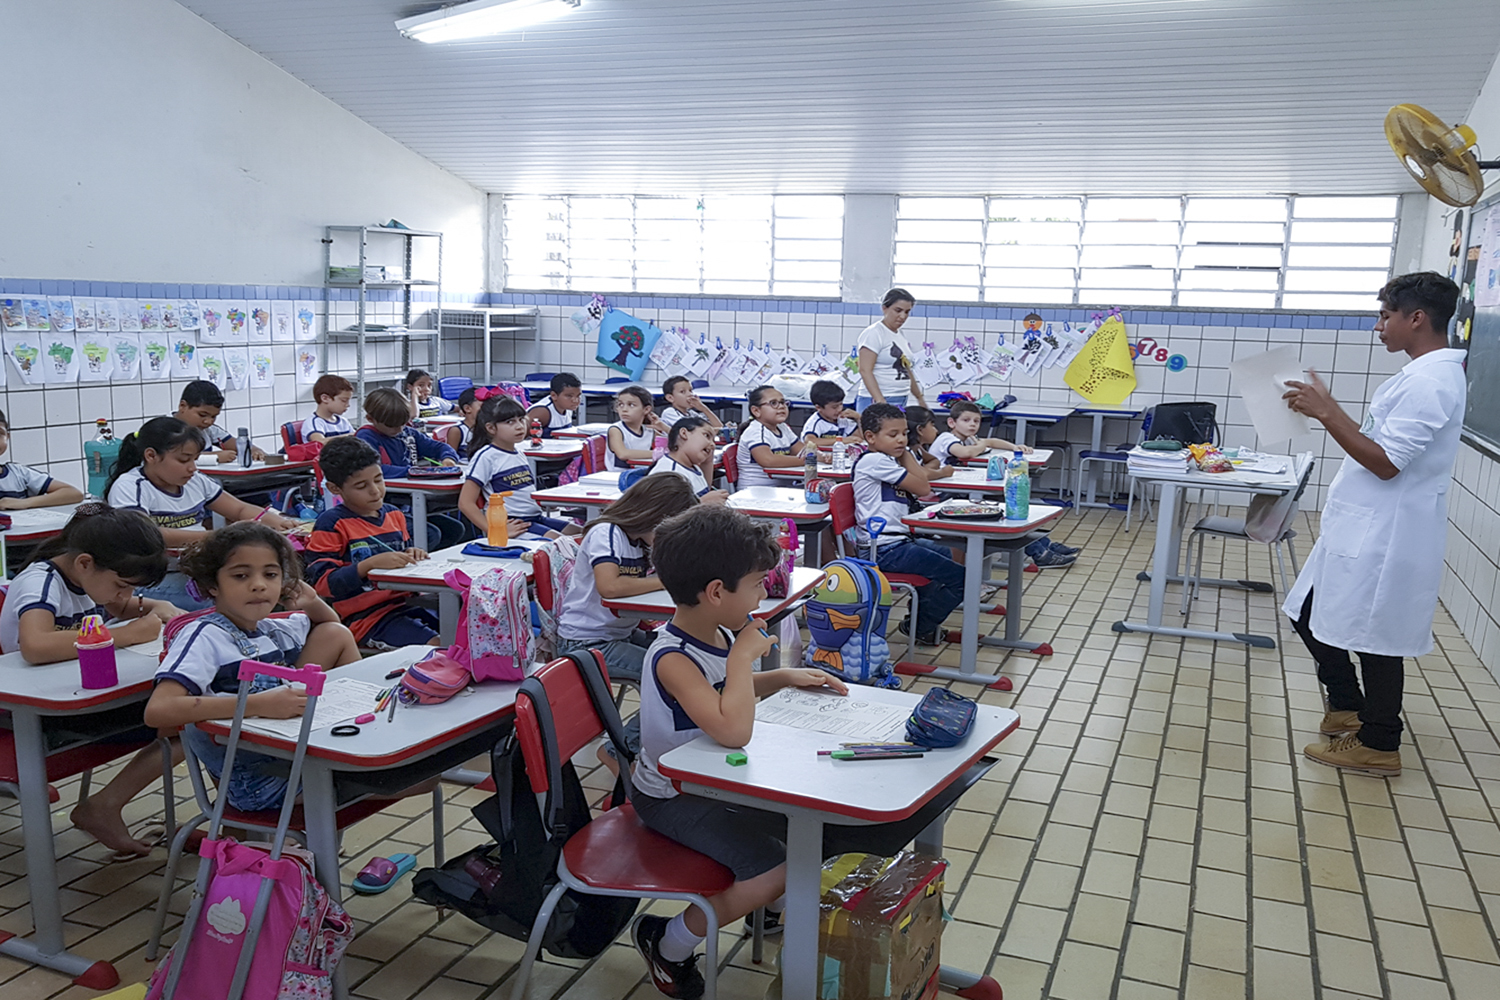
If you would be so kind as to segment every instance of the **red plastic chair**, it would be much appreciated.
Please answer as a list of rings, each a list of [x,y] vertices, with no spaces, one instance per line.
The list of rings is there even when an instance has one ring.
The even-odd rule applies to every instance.
[[[645,827],[628,802],[601,814],[566,842],[557,861],[558,881],[537,915],[511,994],[513,1000],[522,998],[546,928],[563,893],[568,890],[586,894],[685,900],[700,908],[707,918],[705,999],[715,1000],[718,957],[718,922],[709,899],[732,886],[734,875],[724,866]],[[537,795],[547,829],[552,827],[549,817],[558,804],[552,796],[554,775],[559,777],[573,756],[608,731],[622,744],[622,727],[617,713],[610,719],[601,718],[588,686],[602,685],[600,702],[607,703],[608,675],[599,652],[571,653],[547,664],[523,682],[517,696],[515,725],[533,792]]]
[[[301,432],[302,422],[298,421],[282,424],[280,431],[285,449],[297,445],[307,443],[303,440]]]
[[[737,458],[738,444],[734,443],[725,448],[721,458],[725,480],[731,493],[735,488],[739,479],[738,456]]]
[[[830,497],[830,510],[836,547],[840,556],[845,554],[844,541],[846,532],[856,528],[857,518],[853,487],[851,483],[842,483],[834,487]],[[906,655],[909,660],[915,650],[915,625],[919,604],[918,589],[931,583],[930,579],[919,575],[892,573],[881,570],[894,590],[905,591],[909,600],[909,614],[912,624],[908,627]],[[874,561],[874,543],[872,539],[871,561]]]

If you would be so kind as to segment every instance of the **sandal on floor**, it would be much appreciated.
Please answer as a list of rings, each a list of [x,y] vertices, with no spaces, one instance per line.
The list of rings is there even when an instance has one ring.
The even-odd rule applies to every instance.
[[[397,882],[401,876],[414,869],[416,865],[416,858],[408,853],[398,853],[389,858],[375,857],[362,869],[351,884],[354,891],[361,894],[376,894],[384,892]]]

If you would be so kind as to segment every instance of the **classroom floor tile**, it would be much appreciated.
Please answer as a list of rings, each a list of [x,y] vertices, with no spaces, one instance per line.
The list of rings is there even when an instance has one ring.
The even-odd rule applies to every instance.
[[[1191,626],[1259,631],[1276,637],[1278,649],[1265,650],[1111,631],[1115,619],[1144,616],[1147,591],[1134,575],[1148,563],[1155,525],[1124,527],[1123,514],[1092,510],[1064,517],[1056,534],[1084,551],[1069,571],[1027,575],[1023,607],[1030,638],[1055,644],[1051,658],[985,648],[980,666],[1012,678],[1011,693],[952,684],[956,691],[1020,711],[1021,729],[997,748],[1000,765],[964,799],[948,825],[946,960],[995,975],[1010,1000],[1142,1000],[1246,998],[1477,1000],[1494,996],[1500,965],[1495,933],[1500,913],[1500,688],[1440,608],[1434,653],[1407,664],[1408,734],[1397,779],[1344,775],[1303,759],[1301,747],[1315,740],[1322,707],[1312,663],[1270,594],[1204,589],[1192,608]],[[482,1000],[508,996],[522,944],[419,904],[403,889],[348,903],[360,934],[345,963],[354,996],[368,1000]],[[120,863],[67,824],[78,781],[63,782],[54,817],[68,941],[83,954],[112,961],[137,980],[152,968],[142,957],[166,854]],[[623,939],[591,963],[542,958],[528,992],[533,999],[646,1000],[656,996],[633,949]],[[433,839],[427,800],[414,797],[353,828],[346,839],[347,878],[371,855],[407,849],[429,864]],[[0,930],[27,934],[30,920],[17,806],[0,798]],[[720,997],[753,1000],[779,995],[773,938],[759,966],[736,927],[721,936]],[[14,1000],[93,997],[55,973],[0,957],[0,996]],[[1267,548],[1208,542],[1204,573],[1232,579],[1275,579]],[[485,794],[453,785],[445,790],[448,856],[488,839],[468,810]],[[167,926],[170,943],[188,902],[189,863],[181,868]],[[585,786],[596,801],[610,784],[588,752],[578,758]],[[133,829],[159,818],[159,798],[140,799],[126,811]],[[958,648],[917,651],[928,662],[957,665]],[[1303,551],[1317,526],[1305,516],[1298,528]],[[987,616],[982,627],[1002,633],[1003,618]],[[931,679],[908,679],[913,690],[934,686]],[[1171,589],[1168,623],[1179,619]]]

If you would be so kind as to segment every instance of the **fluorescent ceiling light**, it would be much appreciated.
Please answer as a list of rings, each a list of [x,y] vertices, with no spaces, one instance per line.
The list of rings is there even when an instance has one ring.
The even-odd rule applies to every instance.
[[[581,0],[472,0],[420,15],[398,20],[394,24],[403,36],[427,43],[455,41],[486,37],[526,27],[559,17],[581,5]]]

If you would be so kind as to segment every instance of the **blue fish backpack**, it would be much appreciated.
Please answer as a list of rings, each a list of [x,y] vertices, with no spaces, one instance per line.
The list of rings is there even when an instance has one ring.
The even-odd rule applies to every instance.
[[[822,567],[827,575],[803,607],[811,638],[805,657],[807,665],[825,670],[849,683],[883,687],[899,687],[899,681],[893,673],[890,652],[885,633],[893,599],[889,582],[875,564],[869,561],[845,557],[833,561]]]

